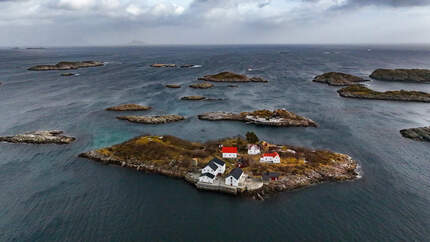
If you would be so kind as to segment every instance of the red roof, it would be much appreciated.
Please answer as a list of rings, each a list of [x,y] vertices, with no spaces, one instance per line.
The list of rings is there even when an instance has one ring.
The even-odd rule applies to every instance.
[[[222,153],[237,153],[237,147],[222,147]]]
[[[262,156],[267,157],[275,157],[280,155],[276,152],[272,152],[274,153],[266,153]]]

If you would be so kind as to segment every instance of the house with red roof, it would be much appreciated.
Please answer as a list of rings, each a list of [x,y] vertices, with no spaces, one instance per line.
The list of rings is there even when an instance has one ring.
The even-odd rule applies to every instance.
[[[272,152],[274,153],[268,153],[262,154],[264,155],[260,158],[260,162],[278,163],[280,163],[280,157],[278,153],[276,152]]]
[[[237,147],[222,147],[222,157],[225,158],[237,158],[237,155],[238,151]]]

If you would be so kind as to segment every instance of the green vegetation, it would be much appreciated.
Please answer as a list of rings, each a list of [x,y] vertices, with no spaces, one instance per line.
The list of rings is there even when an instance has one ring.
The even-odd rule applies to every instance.
[[[247,132],[246,135],[247,142],[251,144],[256,144],[259,140],[259,139],[255,133],[253,132]]]
[[[430,102],[430,94],[428,93],[417,91],[409,91],[405,90],[393,91],[379,92],[368,88],[363,85],[352,85],[338,90],[338,92],[341,96],[346,97],[364,98],[369,99],[393,100],[408,101]]]

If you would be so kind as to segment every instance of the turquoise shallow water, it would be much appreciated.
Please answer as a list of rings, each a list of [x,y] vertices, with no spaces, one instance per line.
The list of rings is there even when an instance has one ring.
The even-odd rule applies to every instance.
[[[217,46],[183,47],[160,47],[58,48],[42,50],[22,50],[0,49],[0,136],[39,129],[61,129],[78,138],[78,142],[65,146],[0,144],[0,241],[92,240],[99,241],[135,240],[222,241],[229,240],[298,241],[366,240],[371,241],[426,241],[430,236],[430,145],[401,138],[399,129],[430,125],[430,104],[346,99],[337,96],[336,88],[311,82],[313,76],[328,71],[341,71],[365,77],[375,68],[430,68],[430,47],[309,46]],[[183,181],[113,166],[106,166],[76,157],[82,152],[119,143],[141,134],[169,134],[196,141],[201,141],[243,134],[251,129],[260,137],[269,141],[347,153],[360,162],[364,178],[353,182],[323,184],[295,191],[281,193],[263,202],[206,192],[200,192]],[[210,122],[198,120],[195,115],[208,111],[245,111],[259,108],[283,108],[311,118],[320,124],[319,128],[274,128],[251,126],[236,122]],[[115,113],[102,111],[107,107],[122,103],[136,103],[153,106],[149,114],[177,113],[187,117],[186,121],[157,126],[133,124],[115,119]],[[240,84],[240,88],[229,88],[222,83],[209,90],[196,90],[185,87],[201,76],[227,70],[261,76],[271,81],[267,84],[257,83]],[[77,70],[78,77],[61,77],[58,72],[29,72],[25,68],[37,64],[55,63],[64,60],[101,60],[109,63],[104,67]],[[368,84],[377,90],[410,89],[430,92],[430,84],[408,84],[373,81]],[[203,65],[199,68],[154,69],[148,66],[156,62]],[[179,97],[194,94],[226,99],[212,102],[180,102]],[[167,82],[184,84],[182,89],[165,89]],[[258,71],[249,73],[249,67]]]

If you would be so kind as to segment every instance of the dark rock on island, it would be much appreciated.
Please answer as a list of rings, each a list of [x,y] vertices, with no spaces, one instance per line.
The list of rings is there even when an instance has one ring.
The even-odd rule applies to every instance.
[[[215,86],[211,83],[205,82],[201,82],[203,83],[198,83],[189,85],[189,87],[197,89],[206,89],[214,87]]]
[[[104,64],[103,62],[93,61],[84,61],[82,62],[60,62],[54,65],[42,65],[34,66],[28,69],[28,70],[33,71],[40,71],[59,70],[70,70],[82,68],[94,67],[103,66]]]
[[[76,74],[72,73],[63,73],[60,75],[66,77],[70,76],[74,76]]]
[[[325,83],[329,85],[336,86],[347,86],[357,84],[355,83],[370,81],[364,79],[357,76],[352,75],[338,72],[329,72],[321,75],[316,76],[313,81],[316,82]]]
[[[230,72],[223,72],[213,75],[207,75],[203,77],[198,78],[198,80],[208,81],[213,82],[268,82],[268,81],[260,77],[251,77],[251,78],[247,76],[242,74],[238,74]]]
[[[412,139],[418,141],[429,141],[430,143],[430,126],[428,127],[422,127],[418,128],[404,129],[400,131],[400,132],[403,137]]]
[[[0,137],[0,142],[21,143],[45,144],[68,144],[76,140],[74,137],[70,137],[62,135],[64,131],[54,130],[50,130],[46,131],[37,131],[20,134],[12,136],[6,136]]]
[[[430,82],[430,70],[426,69],[377,69],[369,76],[372,78],[377,80],[390,81],[394,81],[415,82]]]
[[[241,137],[228,138],[204,143],[191,142],[172,136],[148,136],[137,137],[120,144],[80,154],[79,156],[103,163],[117,165],[130,168],[142,172],[150,172],[177,178],[181,178],[201,189],[209,190],[253,197],[258,196],[261,200],[264,196],[324,182],[343,181],[356,179],[359,175],[357,171],[357,162],[347,155],[325,150],[313,150],[295,146],[271,144],[264,141],[257,141],[256,145],[261,148],[261,153],[276,152],[280,155],[280,163],[260,163],[260,155],[248,155],[247,148],[251,143]],[[213,184],[199,182],[202,168],[215,158],[225,163],[225,171],[217,175],[216,180]],[[247,164],[241,168],[245,176],[239,183],[239,187],[233,187],[225,184],[225,178],[237,167],[239,160]],[[238,159],[222,159],[222,153],[220,147],[238,147]],[[268,177],[276,177],[276,179],[264,179]]]
[[[430,94],[428,93],[416,91],[408,91],[404,90],[396,91],[392,91],[380,92],[372,90],[363,85],[357,84],[359,85],[354,85],[343,88],[337,91],[341,97],[352,98],[368,99],[383,100],[400,101],[419,102],[430,102]]]
[[[121,104],[123,105],[113,106],[115,107],[110,107],[105,110],[110,111],[144,111],[149,110],[152,108],[148,106],[146,106],[135,104]]]
[[[181,85],[175,84],[169,84],[165,85],[167,88],[181,88]]]
[[[179,67],[184,68],[189,68],[196,67],[196,65],[192,64],[184,64]]]
[[[150,116],[152,115],[148,115],[146,116],[121,116],[117,117],[117,119],[124,120],[126,120],[130,122],[148,124],[162,124],[172,122],[180,121],[186,119],[182,116],[178,115],[158,115]]]
[[[161,68],[164,67],[176,67],[176,64],[152,64],[151,67]]]
[[[317,123],[312,120],[298,115],[288,111],[284,109],[279,109],[274,111],[266,110],[259,110],[251,112],[234,113],[222,112],[211,112],[199,115],[198,114],[198,118],[202,120],[217,121],[229,120],[234,121],[240,121],[245,122],[249,124],[254,124],[267,126],[290,127],[317,127]]]

